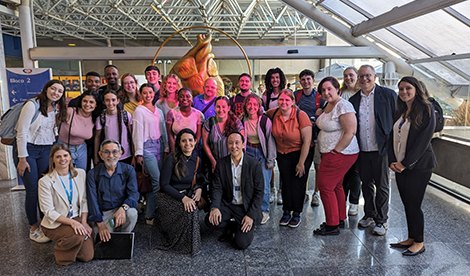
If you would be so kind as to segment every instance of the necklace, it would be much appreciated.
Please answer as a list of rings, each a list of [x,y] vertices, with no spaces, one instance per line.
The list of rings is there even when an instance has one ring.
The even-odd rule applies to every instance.
[[[183,155],[185,158],[186,163],[189,162],[190,158],[191,160],[191,155],[189,156],[187,156],[183,154]]]

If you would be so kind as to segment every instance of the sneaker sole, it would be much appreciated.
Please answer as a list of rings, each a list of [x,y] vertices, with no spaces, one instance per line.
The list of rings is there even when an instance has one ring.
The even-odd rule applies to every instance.
[[[359,213],[357,212],[348,212],[348,215],[351,216],[355,216]]]
[[[291,228],[296,228],[300,225],[300,221],[298,224],[294,225],[289,224],[287,225]]]
[[[373,235],[382,236],[386,235],[386,230],[384,233],[380,233],[373,230],[372,233]]]

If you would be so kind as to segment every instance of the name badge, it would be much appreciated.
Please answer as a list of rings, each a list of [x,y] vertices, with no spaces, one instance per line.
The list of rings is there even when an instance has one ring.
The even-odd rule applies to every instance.
[[[72,218],[73,214],[73,208],[71,204],[69,206],[69,212],[67,217],[70,218]]]
[[[234,189],[235,187],[235,191],[240,191],[241,190],[241,186],[235,186]]]

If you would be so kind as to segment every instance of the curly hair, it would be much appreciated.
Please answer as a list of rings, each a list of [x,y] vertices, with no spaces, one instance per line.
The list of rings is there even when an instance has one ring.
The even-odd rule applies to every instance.
[[[138,82],[136,78],[133,74],[129,73],[127,73],[121,76],[121,82],[122,88],[119,94],[119,98],[123,105],[124,104],[130,102],[129,98],[127,94],[127,93],[131,91],[126,91],[124,88],[124,79],[127,77],[131,77],[135,81],[136,87],[136,91],[133,91],[134,94],[137,102],[140,102],[140,95],[141,94],[137,93],[138,89]]]
[[[240,117],[241,119],[245,118],[249,118],[249,116],[247,108],[247,104],[249,103],[250,99],[256,99],[259,108],[257,113],[258,117],[262,115],[263,114],[262,101],[262,100],[258,95],[251,93],[245,98],[243,106],[243,111]]]
[[[272,92],[274,88],[271,83],[271,79],[272,75],[278,73],[280,78],[280,81],[279,90],[281,90],[285,87],[286,83],[286,79],[284,74],[282,70],[278,67],[277,68],[273,68],[269,69],[267,73],[266,72],[265,81],[266,91],[270,93]]]
[[[180,78],[175,74],[167,74],[162,80],[162,82],[160,88],[160,97],[166,99],[168,96],[167,85],[168,79],[172,78],[176,80],[177,84],[177,88],[176,91],[177,91],[182,88],[182,84]]]
[[[178,179],[182,179],[181,178],[186,176],[187,170],[186,160],[184,157],[184,155],[180,144],[182,135],[186,133],[191,134],[194,140],[194,144],[196,144],[196,138],[197,140],[196,134],[190,129],[186,128],[181,130],[180,131],[176,136],[175,143],[175,150],[173,154],[173,158],[174,172]]]
[[[230,110],[229,110],[227,114],[227,118],[224,124],[223,135],[226,137],[228,137],[230,133],[231,133],[238,130],[237,121],[238,120],[239,120],[234,113]],[[217,105],[217,102],[221,100],[225,101],[227,104],[229,108],[230,106],[230,101],[228,97],[226,96],[218,96],[215,101],[215,105]]]
[[[422,128],[423,124],[423,115],[426,111],[431,117],[431,110],[430,103],[427,99],[426,95],[421,85],[417,79],[411,76],[405,76],[399,81],[398,86],[403,82],[409,83],[411,85],[415,88],[415,96],[410,109],[407,117],[410,121],[412,126],[416,129]],[[408,107],[405,102],[399,97],[397,99],[397,115],[401,116],[407,113]]]

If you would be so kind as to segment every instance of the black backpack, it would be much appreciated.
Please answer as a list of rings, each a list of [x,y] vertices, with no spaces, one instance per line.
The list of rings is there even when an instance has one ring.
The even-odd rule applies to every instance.
[[[435,113],[435,115],[436,123],[434,132],[441,132],[443,129],[445,122],[444,116],[443,115],[443,111],[440,105],[433,97],[429,97],[428,100],[432,105],[434,109]]]

